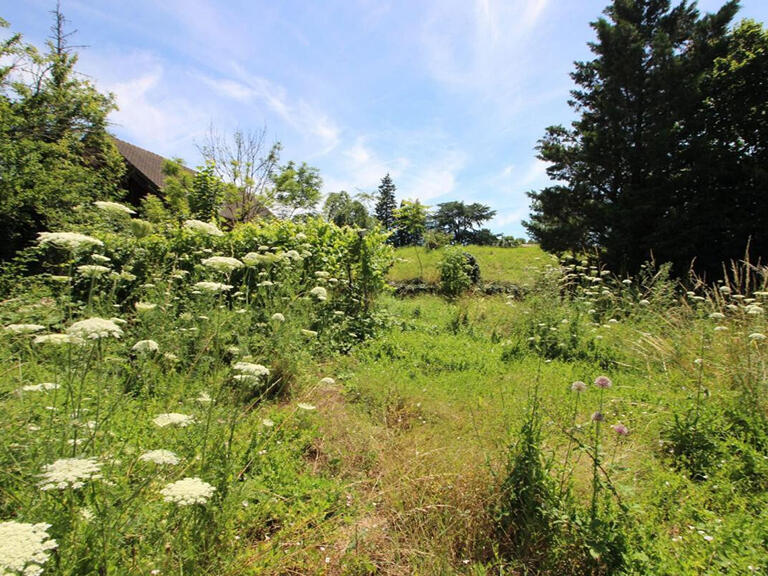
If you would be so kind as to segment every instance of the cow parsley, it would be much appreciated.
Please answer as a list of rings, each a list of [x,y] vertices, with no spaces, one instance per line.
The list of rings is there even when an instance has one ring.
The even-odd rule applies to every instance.
[[[153,419],[153,423],[160,427],[165,427],[170,425],[184,427],[194,423],[194,417],[179,413],[163,413]]]
[[[43,467],[43,473],[40,475],[42,479],[39,484],[40,489],[44,491],[55,489],[63,490],[67,488],[78,489],[88,480],[101,478],[100,471],[100,463],[94,458],[63,458]]]
[[[202,264],[207,267],[222,273],[228,274],[244,266],[243,262],[233,257],[218,256],[214,256],[203,260],[202,259]]]
[[[71,344],[80,345],[84,344],[84,340],[79,336],[72,334],[60,334],[48,334],[36,336],[33,341],[33,344],[51,344],[56,345]]]
[[[200,290],[212,293],[216,293],[223,292],[231,290],[234,287],[231,285],[215,282],[201,281],[203,282],[198,282],[193,286],[199,290]]]
[[[123,331],[114,321],[96,317],[83,320],[74,323],[66,330],[68,334],[94,340],[112,337],[119,338],[123,335]]]
[[[11,521],[0,522],[0,572],[3,576],[17,574],[23,576],[38,576],[43,573],[43,566],[49,558],[49,551],[57,547],[56,541],[50,538],[46,531],[51,525],[43,523],[34,524]]]
[[[184,222],[184,227],[192,231],[214,236],[223,236],[224,234],[219,228],[212,224],[197,220],[192,219]]]
[[[310,295],[319,301],[325,301],[327,298],[327,292],[325,288],[320,286],[316,286],[310,290]]]
[[[73,251],[98,246],[103,246],[103,242],[97,239],[80,233],[64,232],[41,232],[38,236],[38,241],[40,245],[53,245],[57,247],[64,248]]]
[[[45,329],[45,327],[41,325],[35,324],[11,324],[5,327],[6,330],[15,334],[29,334],[33,333],[38,332]]]
[[[164,500],[182,506],[197,504],[205,504],[213,494],[215,487],[207,483],[196,477],[189,477],[169,484],[161,490]]]
[[[141,340],[133,344],[132,351],[143,354],[149,354],[157,352],[159,350],[159,346],[157,342],[153,340]]]
[[[128,207],[122,204],[114,202],[104,201],[97,201],[93,204],[101,210],[118,214],[123,214],[132,215],[136,213],[135,211]]]
[[[160,465],[174,465],[178,464],[180,460],[176,454],[168,450],[160,449],[144,452],[139,458],[140,461],[151,462]]]

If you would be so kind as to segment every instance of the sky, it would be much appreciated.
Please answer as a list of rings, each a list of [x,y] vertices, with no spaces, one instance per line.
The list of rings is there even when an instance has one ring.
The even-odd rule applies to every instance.
[[[202,163],[198,149],[211,125],[220,133],[266,129],[268,141],[282,143],[282,161],[305,162],[320,169],[324,191],[373,192],[387,172],[397,187],[397,199],[417,199],[430,206],[453,200],[486,203],[498,212],[489,225],[494,232],[524,236],[522,224],[530,209],[526,191],[547,186],[546,165],[536,158],[535,145],[548,125],[569,123],[575,116],[567,104],[574,61],[591,58],[587,43],[595,39],[589,24],[600,16],[608,0],[184,0],[61,0],[62,10],[76,33],[71,43],[82,46],[78,69],[101,89],[115,94],[119,110],[111,115],[111,129],[118,137],[167,157],[182,157],[190,167]],[[41,46],[48,34],[54,0],[0,0],[0,15],[29,42]],[[742,0],[741,17],[768,22],[768,0]],[[701,11],[715,11],[723,0],[700,0]]]

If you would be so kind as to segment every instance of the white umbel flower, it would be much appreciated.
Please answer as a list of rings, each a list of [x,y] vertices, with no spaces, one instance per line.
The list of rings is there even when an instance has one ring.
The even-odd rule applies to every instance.
[[[153,310],[157,307],[157,304],[144,302],[135,302],[134,306],[137,312],[140,313],[147,312]]]
[[[270,372],[269,369],[262,365],[248,362],[238,362],[233,365],[233,369],[238,372],[249,375],[253,376],[262,377],[268,376]]]
[[[83,265],[77,267],[78,272],[83,276],[89,278],[97,278],[102,276],[110,272],[110,268],[101,265],[91,264]]]
[[[222,273],[228,274],[244,266],[243,262],[242,262],[236,258],[221,256],[214,256],[203,260],[202,259],[202,264],[207,267]]]
[[[38,241],[40,245],[45,245],[49,244],[73,251],[98,246],[103,246],[103,242],[97,239],[80,233],[64,232],[41,232],[38,236]]]
[[[297,407],[302,410],[309,411],[313,411],[317,408],[314,404],[299,402],[301,403],[297,403]]]
[[[66,331],[68,334],[78,336],[87,339],[91,339],[95,340],[110,337],[119,338],[123,335],[123,331],[114,321],[96,317],[86,319],[73,323]]]
[[[59,384],[50,382],[47,382],[34,385],[26,385],[21,388],[22,391],[43,391],[54,390],[59,388]]]
[[[177,455],[171,451],[162,449],[158,449],[145,452],[139,458],[140,461],[151,462],[160,465],[176,465],[180,461]]]
[[[194,417],[179,413],[163,413],[153,419],[153,423],[160,427],[173,426],[185,427],[193,423],[194,423]]]
[[[203,282],[198,282],[193,286],[199,290],[200,290],[212,293],[216,293],[223,292],[231,290],[234,287],[231,285],[215,282],[201,281]]]
[[[116,202],[102,201],[97,201],[93,204],[101,210],[118,214],[123,214],[132,215],[136,213],[135,211],[128,207],[122,204]]]
[[[191,219],[184,222],[184,227],[192,231],[219,237],[225,234],[217,227],[215,225],[198,220]]]
[[[310,295],[319,301],[325,301],[327,298],[327,292],[325,288],[320,286],[316,286],[310,290]]]
[[[318,382],[322,385],[326,385],[331,386],[336,384],[334,383],[336,383],[334,379],[330,377],[324,377]]]
[[[100,463],[94,458],[64,458],[43,467],[43,473],[40,475],[42,479],[39,484],[40,489],[44,491],[55,489],[63,490],[67,488],[78,489],[88,480],[101,478],[100,471]]]
[[[271,321],[280,323],[285,322],[285,316],[281,313],[273,313],[270,319]]]
[[[34,524],[9,521],[0,523],[0,575],[5,576],[17,575],[26,576],[40,576],[43,572],[43,566],[49,558],[49,551],[57,547],[56,541],[50,538],[47,532],[50,524],[40,523]]]
[[[6,330],[15,334],[29,334],[33,333],[38,332],[45,329],[45,327],[41,325],[35,324],[11,324],[5,327]]]
[[[133,344],[132,351],[143,354],[149,354],[157,352],[159,350],[159,346],[157,342],[153,340],[141,340]]]
[[[205,504],[213,494],[215,487],[196,477],[189,477],[169,484],[160,491],[166,502],[174,503],[180,506],[185,506],[195,504]]]
[[[84,340],[77,335],[69,334],[60,334],[48,334],[36,336],[33,341],[33,344],[49,344],[56,345],[71,344],[80,345],[84,344]]]

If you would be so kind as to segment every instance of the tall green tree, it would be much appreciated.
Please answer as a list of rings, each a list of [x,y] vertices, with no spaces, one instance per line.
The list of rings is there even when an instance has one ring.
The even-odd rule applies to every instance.
[[[375,208],[375,216],[385,230],[393,232],[395,228],[395,212],[397,205],[395,197],[396,187],[388,172],[382,179],[377,191],[378,197]]]
[[[106,133],[107,115],[116,108],[112,95],[99,93],[91,83],[75,74],[77,57],[70,45],[64,16],[58,8],[53,12],[54,20],[46,53],[41,53],[33,46],[25,44],[18,33],[0,43],[0,174],[0,225],[5,241],[0,246],[0,259],[6,259],[33,240],[38,231],[61,227],[78,218],[78,206],[97,200],[120,197],[119,183],[124,169],[123,161]],[[0,19],[0,27],[7,27],[8,23]]]
[[[717,84],[719,62],[733,61],[739,32],[729,34],[729,26],[738,10],[738,0],[729,1],[714,14],[701,15],[694,4],[683,1],[673,6],[669,0],[614,0],[603,17],[592,24],[598,39],[589,45],[596,57],[589,62],[577,62],[572,77],[576,85],[570,104],[579,115],[570,128],[551,126],[538,144],[539,158],[550,163],[548,174],[557,184],[530,194],[533,212],[525,224],[531,236],[546,249],[554,251],[600,249],[605,262],[617,269],[637,269],[652,253],[658,260],[674,262],[678,273],[684,273],[694,257],[707,268],[715,268],[720,260],[741,254],[751,233],[768,224],[741,226],[721,214],[728,209],[727,196],[734,194],[745,200],[753,184],[734,174],[734,167],[757,150],[736,150],[741,137],[725,119],[745,109],[743,97],[727,101],[728,90]],[[754,111],[768,96],[756,83],[751,97]],[[735,80],[733,74],[719,75],[727,87]],[[754,71],[762,65],[751,60]],[[729,129],[718,134],[718,125]]]
[[[423,242],[423,236],[426,229],[427,219],[427,206],[423,205],[418,199],[414,201],[402,200],[399,208],[395,210],[395,226],[396,228],[394,246],[419,245]]]
[[[497,212],[486,205],[478,203],[466,204],[460,201],[452,201],[438,204],[437,209],[431,216],[431,227],[452,236],[452,242],[466,244],[471,243],[483,223],[493,218]]]
[[[371,219],[365,206],[362,201],[349,195],[347,191],[341,191],[328,194],[325,201],[323,209],[324,214],[327,220],[339,226],[349,226],[359,228],[369,228]]]
[[[281,167],[277,173],[272,176],[274,186],[273,196],[282,211],[284,216],[290,218],[298,211],[305,212],[311,212],[315,210],[321,196],[322,179],[317,168],[310,166],[303,162],[297,166],[293,161],[289,161],[286,165]]]

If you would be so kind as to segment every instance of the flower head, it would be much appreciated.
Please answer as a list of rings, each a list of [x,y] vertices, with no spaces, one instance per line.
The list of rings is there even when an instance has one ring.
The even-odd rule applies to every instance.
[[[147,354],[155,353],[159,350],[159,346],[157,342],[153,340],[140,340],[133,345],[132,350],[133,351],[138,353]]]
[[[68,488],[77,489],[84,485],[85,481],[93,479],[101,478],[100,471],[100,463],[94,458],[63,458],[43,467],[43,473],[40,475],[42,479],[39,484],[40,489],[44,491],[55,489],[63,490]]]
[[[161,490],[164,500],[182,506],[197,504],[205,504],[213,494],[215,487],[207,483],[196,477],[189,477],[169,484]]]
[[[334,379],[330,377],[323,377],[319,382],[320,384],[325,385],[335,385],[335,383],[336,383]]]
[[[56,541],[48,537],[47,530],[51,525],[43,523],[34,524],[11,521],[0,522],[0,574],[5,575],[38,576],[43,573],[43,566],[49,558],[49,551],[57,547]]]
[[[139,460],[147,462],[151,462],[160,465],[176,465],[180,460],[176,454],[168,450],[160,449],[148,451],[139,456]]]
[[[270,318],[271,321],[280,323],[285,322],[285,316],[281,313],[274,313]]]
[[[43,391],[54,390],[59,388],[59,384],[50,382],[47,382],[34,385],[28,385],[22,386],[21,391]]]
[[[215,282],[211,282],[201,281],[203,282],[198,282],[193,286],[200,290],[208,292],[213,293],[225,292],[230,290],[234,287],[231,285]]]
[[[135,211],[128,207],[122,204],[114,202],[104,201],[97,201],[93,204],[101,210],[118,214],[123,214],[132,215],[136,213]]]
[[[103,246],[103,242],[97,239],[80,233],[64,232],[41,232],[38,236],[38,241],[40,245],[53,245],[57,247],[64,248],[73,251],[89,248],[96,246]]]
[[[141,302],[136,302],[134,305],[135,310],[139,313],[147,312],[156,309],[157,305],[153,303]]]
[[[766,337],[764,334],[755,332],[756,333],[752,333],[747,337],[751,340],[756,341],[761,341],[766,339]]]
[[[301,403],[297,403],[297,407],[302,410],[308,411],[312,411],[316,409],[316,406],[312,404],[299,402]]]
[[[604,419],[604,415],[601,412],[597,411],[592,414],[591,419],[594,422],[603,422],[605,418]]]
[[[186,427],[194,422],[194,417],[179,413],[162,413],[153,419],[153,423],[160,427],[173,426]]]
[[[87,339],[97,339],[113,337],[118,339],[123,335],[123,331],[114,321],[96,317],[86,319],[73,323],[66,331],[68,334],[78,336]]]
[[[212,224],[197,220],[192,219],[184,222],[184,227],[192,231],[212,236],[216,236],[219,237],[225,235],[219,228]]]
[[[321,286],[316,286],[310,290],[310,295],[319,301],[325,301],[327,298],[327,292],[325,288]]]
[[[595,386],[602,389],[609,389],[612,385],[612,381],[608,377],[603,375],[596,378],[594,382]]]
[[[579,393],[583,392],[587,389],[587,385],[582,381],[574,381],[571,385],[571,390]]]
[[[617,424],[612,426],[613,430],[615,431],[617,435],[622,436],[627,436],[629,433],[629,429],[624,425],[620,423]]]
[[[6,330],[15,334],[29,334],[33,333],[38,332],[45,329],[45,327],[41,325],[35,324],[10,324],[5,327]]]
[[[78,272],[83,276],[87,278],[97,278],[102,276],[110,272],[110,268],[101,265],[91,264],[85,264],[77,267]]]
[[[60,334],[48,334],[36,336],[33,341],[33,344],[51,344],[55,345],[72,344],[79,345],[84,344],[84,340],[79,336],[72,334]]]
[[[201,261],[203,265],[219,272],[228,274],[244,266],[243,262],[233,257],[214,256]]]

